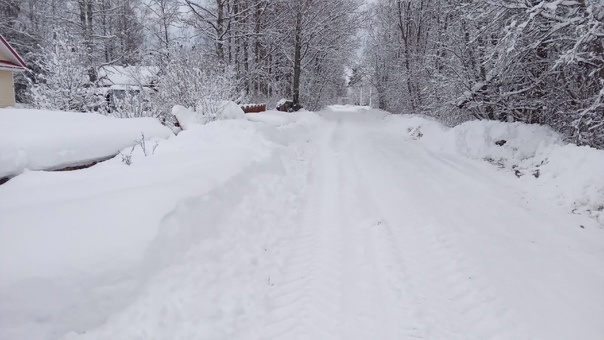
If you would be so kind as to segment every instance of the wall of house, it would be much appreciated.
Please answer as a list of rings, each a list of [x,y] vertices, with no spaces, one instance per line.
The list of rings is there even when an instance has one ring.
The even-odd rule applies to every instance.
[[[0,108],[11,106],[15,106],[15,98],[14,89],[13,76],[11,71],[0,70]]]
[[[3,60],[8,61],[8,59],[0,50],[0,60]]]

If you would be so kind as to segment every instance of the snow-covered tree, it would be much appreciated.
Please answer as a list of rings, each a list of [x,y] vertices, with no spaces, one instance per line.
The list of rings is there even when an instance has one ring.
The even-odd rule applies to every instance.
[[[412,0],[378,0],[372,7],[373,17],[365,54],[365,67],[370,70],[381,108],[396,112],[421,112],[437,116],[450,124],[473,118],[546,124],[565,134],[575,142],[603,147],[604,112],[602,91],[604,80],[604,3],[598,0],[567,1],[555,0],[526,1],[520,0],[469,1],[463,0],[442,1]]]
[[[95,95],[95,90],[87,76],[88,67],[85,63],[85,53],[79,45],[70,43],[69,38],[63,34],[59,34],[49,48],[40,47],[44,58],[40,58],[38,66],[41,73],[31,78],[36,79],[36,83],[32,82],[29,93],[33,104],[39,108],[72,111],[90,111],[100,102],[99,97]]]
[[[235,86],[236,80],[231,69],[219,62],[206,55],[199,49],[194,46],[174,46],[170,51],[170,60],[163,72],[155,89],[155,93],[151,93],[150,99],[153,115],[167,120],[173,106],[180,105],[196,110],[203,113],[215,111],[215,105],[224,100],[238,100],[239,94]]]

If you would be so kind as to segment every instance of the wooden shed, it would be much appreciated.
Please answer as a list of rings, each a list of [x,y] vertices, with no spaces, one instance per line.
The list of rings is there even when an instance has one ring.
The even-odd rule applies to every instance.
[[[15,95],[13,74],[16,72],[20,72],[26,69],[26,65],[23,60],[9,44],[1,34],[0,37],[0,108],[7,107],[15,105]]]

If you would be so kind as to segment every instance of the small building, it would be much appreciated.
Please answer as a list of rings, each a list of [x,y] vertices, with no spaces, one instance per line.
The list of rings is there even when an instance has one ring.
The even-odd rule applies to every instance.
[[[14,80],[13,75],[14,73],[24,71],[27,66],[23,60],[5,39],[1,34],[0,37],[0,108],[15,106],[15,99]]]
[[[150,93],[155,89],[159,76],[159,67],[153,66],[103,66],[98,71],[98,78],[99,94],[104,96],[110,111],[117,109],[123,101],[129,98],[134,98],[138,97],[142,90]]]

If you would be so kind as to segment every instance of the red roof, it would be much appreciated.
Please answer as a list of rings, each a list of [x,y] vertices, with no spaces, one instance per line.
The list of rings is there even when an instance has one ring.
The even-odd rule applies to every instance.
[[[5,56],[11,60],[0,60],[0,67],[13,69],[17,70],[21,70],[27,68],[27,66],[23,60],[6,40],[1,34],[0,36],[0,51],[4,51],[7,55]]]

